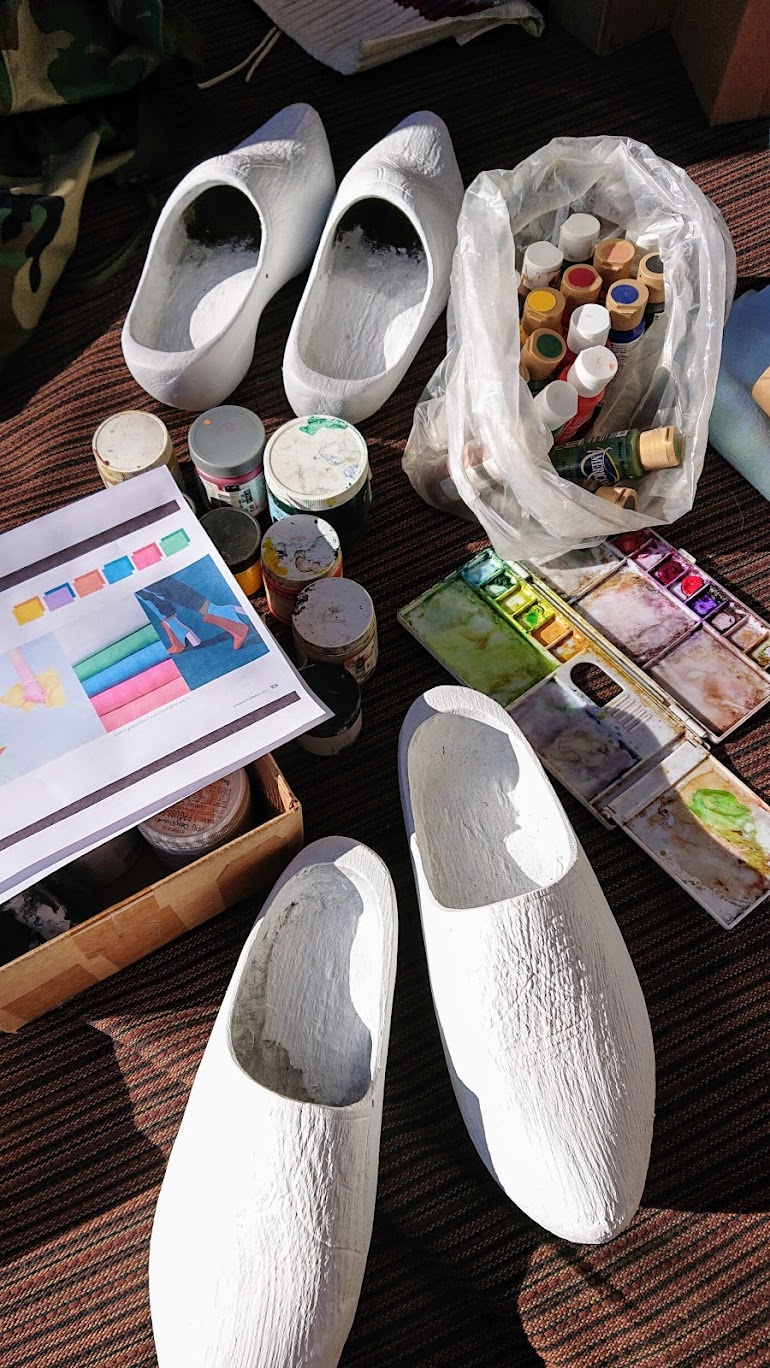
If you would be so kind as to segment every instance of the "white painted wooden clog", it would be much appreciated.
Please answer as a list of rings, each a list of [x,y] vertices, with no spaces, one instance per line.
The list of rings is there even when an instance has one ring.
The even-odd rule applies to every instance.
[[[397,923],[395,892],[386,866],[371,850],[350,840],[329,837],[304,849],[278,881],[242,952],[201,1061],[160,1192],[150,1247],[150,1299],[159,1368],[334,1368],[355,1316],[370,1241],[376,1192],[383,1092],[396,961]]]
[[[401,729],[399,763],[402,803],[417,888],[432,992],[449,1072],[463,1118],[479,1154],[507,1195],[527,1214],[554,1234],[575,1242],[601,1243],[626,1228],[639,1205],[648,1167],[654,1111],[654,1051],[646,1005],[630,956],[597,880],[542,767],[522,733],[498,704],[473,690],[450,686],[432,689],[412,704]]]

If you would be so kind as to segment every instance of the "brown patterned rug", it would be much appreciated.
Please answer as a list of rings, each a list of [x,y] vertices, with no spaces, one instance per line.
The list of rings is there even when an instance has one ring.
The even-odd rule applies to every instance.
[[[396,609],[482,544],[471,528],[424,507],[400,470],[400,456],[420,389],[444,351],[438,326],[399,391],[363,429],[371,448],[375,501],[372,533],[347,568],[374,596],[381,628],[382,664],[366,691],[364,736],[350,754],[326,763],[289,746],[277,756],[304,805],[308,839],[337,832],[368,841],[390,863],[400,898],[400,950],[374,1236],[359,1310],[343,1361],[351,1365],[545,1365],[555,1368],[769,1365],[770,1085],[768,1053],[770,913],[760,909],[729,934],[721,929],[621,834],[603,830],[576,802],[565,802],[624,932],[647,996],[657,1051],[659,1095],[651,1167],[641,1210],[629,1231],[605,1248],[570,1247],[536,1228],[505,1199],[479,1161],[456,1110],[433,1017],[397,790],[396,741],[400,721],[415,693],[443,678],[440,668],[395,624]],[[256,905],[222,916],[14,1036],[0,1039],[1,1285],[3,1368],[151,1368],[155,1361],[147,1301],[147,1245],[159,1182],[205,1041]],[[282,37],[248,86],[239,77],[200,93],[182,75],[166,79],[165,111],[175,159],[161,194],[195,161],[236,143],[284,103],[300,99],[315,103],[326,123],[339,173],[407,112],[428,105],[449,122],[466,182],[482,168],[510,166],[554,134],[628,133],[687,167],[722,210],[734,235],[743,283],[770,275],[770,161],[765,123],[708,130],[669,39],[663,36],[600,61],[555,29],[538,41],[505,28],[460,49],[451,42],[358,77],[338,77]],[[98,488],[89,442],[99,419],[123,407],[157,407],[134,385],[121,360],[119,330],[140,270],[138,258],[97,298],[79,298],[59,289],[38,333],[1,379],[5,421],[0,436],[0,529]],[[766,614],[770,611],[768,504],[712,453],[692,512],[677,528],[676,539]],[[279,375],[282,350],[301,284],[284,289],[263,317],[254,366],[235,398],[260,412],[270,431],[290,416]],[[206,37],[206,77],[231,67],[257,44],[269,25],[250,0],[212,6],[188,6]],[[118,243],[140,208],[135,192],[98,185],[88,190],[79,261],[95,261]],[[749,723],[724,749],[729,764],[766,797],[770,795],[770,717]],[[185,452],[186,416],[165,411],[178,450]]]

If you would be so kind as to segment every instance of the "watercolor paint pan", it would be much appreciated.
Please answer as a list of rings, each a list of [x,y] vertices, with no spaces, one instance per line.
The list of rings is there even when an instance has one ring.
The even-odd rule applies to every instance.
[[[696,619],[657,656],[649,673],[611,641],[582,610],[582,601],[622,571],[639,576],[634,566],[619,553],[597,555],[593,548],[588,566],[560,564],[557,571],[566,586],[581,582],[581,600],[568,602],[528,567],[502,561],[491,551],[481,552],[458,571],[400,611],[399,620],[458,680],[496,696],[528,737],[548,770],[606,826],[618,825],[724,927],[732,927],[770,894],[770,808],[708,752],[708,727],[667,687],[670,677],[681,691],[688,669],[700,679],[725,663],[721,651],[712,659],[721,637]],[[729,664],[745,669],[744,693],[733,688],[732,713],[726,712],[726,695],[718,688],[710,707],[725,734],[755,710],[752,689],[767,682],[759,665],[730,646]],[[528,631],[524,621],[532,604],[542,604],[548,619]],[[483,681],[490,666],[479,661],[492,645],[493,688]]]

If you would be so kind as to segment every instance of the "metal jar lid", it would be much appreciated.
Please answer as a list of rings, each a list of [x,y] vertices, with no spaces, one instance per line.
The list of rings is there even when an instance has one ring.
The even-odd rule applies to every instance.
[[[305,588],[299,596],[294,608],[292,626],[301,640],[318,649],[339,650],[355,645],[370,632],[374,621],[374,605],[366,589],[351,579],[338,577],[321,579]]]
[[[223,506],[213,509],[200,518],[201,527],[208,535],[230,570],[235,574],[248,570],[260,556],[261,529],[255,520],[246,512],[232,507]]]
[[[291,420],[276,431],[268,441],[264,454],[264,470],[268,487],[276,498],[289,506],[319,512],[348,502],[365,486],[370,475],[366,442],[358,430],[344,420],[327,416],[312,415]]]
[[[128,477],[167,463],[173,458],[173,447],[170,435],[163,421],[155,415],[145,411],[130,410],[120,412],[104,420],[97,429],[92,440],[92,448],[97,461],[120,477]]]
[[[340,540],[334,528],[324,520],[311,514],[298,514],[279,519],[265,533],[262,544],[262,564],[265,577],[289,588],[304,587],[308,582],[332,574],[341,559]]]
[[[236,405],[223,405],[208,410],[198,415],[189,429],[188,444],[191,457],[199,470],[216,478],[236,477],[247,474],[260,464],[265,444],[265,428],[259,417],[249,409]]]

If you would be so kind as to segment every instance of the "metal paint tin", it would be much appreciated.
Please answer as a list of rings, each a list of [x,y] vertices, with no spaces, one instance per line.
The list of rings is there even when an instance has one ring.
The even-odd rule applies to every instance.
[[[310,662],[341,665],[353,675],[360,685],[374,672],[378,657],[378,644],[376,618],[371,597],[362,586],[347,577],[320,580],[304,589],[297,597],[292,618],[292,632],[300,665]]]
[[[203,495],[210,506],[229,505],[255,518],[268,507],[263,464],[265,429],[259,417],[250,410],[238,405],[222,405],[199,414],[189,429],[188,445]]]
[[[282,622],[289,624],[297,597],[310,584],[318,580],[342,576],[342,555],[339,538],[334,528],[325,520],[309,513],[283,517],[269,528],[262,541],[262,567],[264,586],[270,611]]]
[[[247,513],[232,507],[218,507],[203,515],[200,520],[201,526],[213,543],[246,595],[250,596],[258,593],[262,586],[260,551],[261,532],[258,524]]]
[[[192,794],[139,825],[138,830],[155,851],[162,863],[171,868],[181,868],[244,833],[253,821],[253,807],[248,775],[245,769],[239,769]]]
[[[159,467],[166,466],[182,490],[183,486],[181,473],[175,456],[170,435],[163,421],[154,414],[144,411],[129,410],[120,412],[104,420],[93,435],[92,447],[98,471],[105,487],[110,487]]]
[[[301,673],[307,685],[332,711],[333,715],[299,737],[298,744],[311,753],[322,756],[333,756],[354,743],[360,735],[362,727],[362,711],[360,686],[351,673],[339,666],[313,663],[305,666]]]
[[[367,529],[371,504],[371,477],[366,442],[358,430],[342,419],[319,415],[311,415],[290,420],[272,435],[265,448],[264,463],[268,503],[271,515],[276,521],[298,512],[319,513],[336,529],[345,553],[354,546]]]

